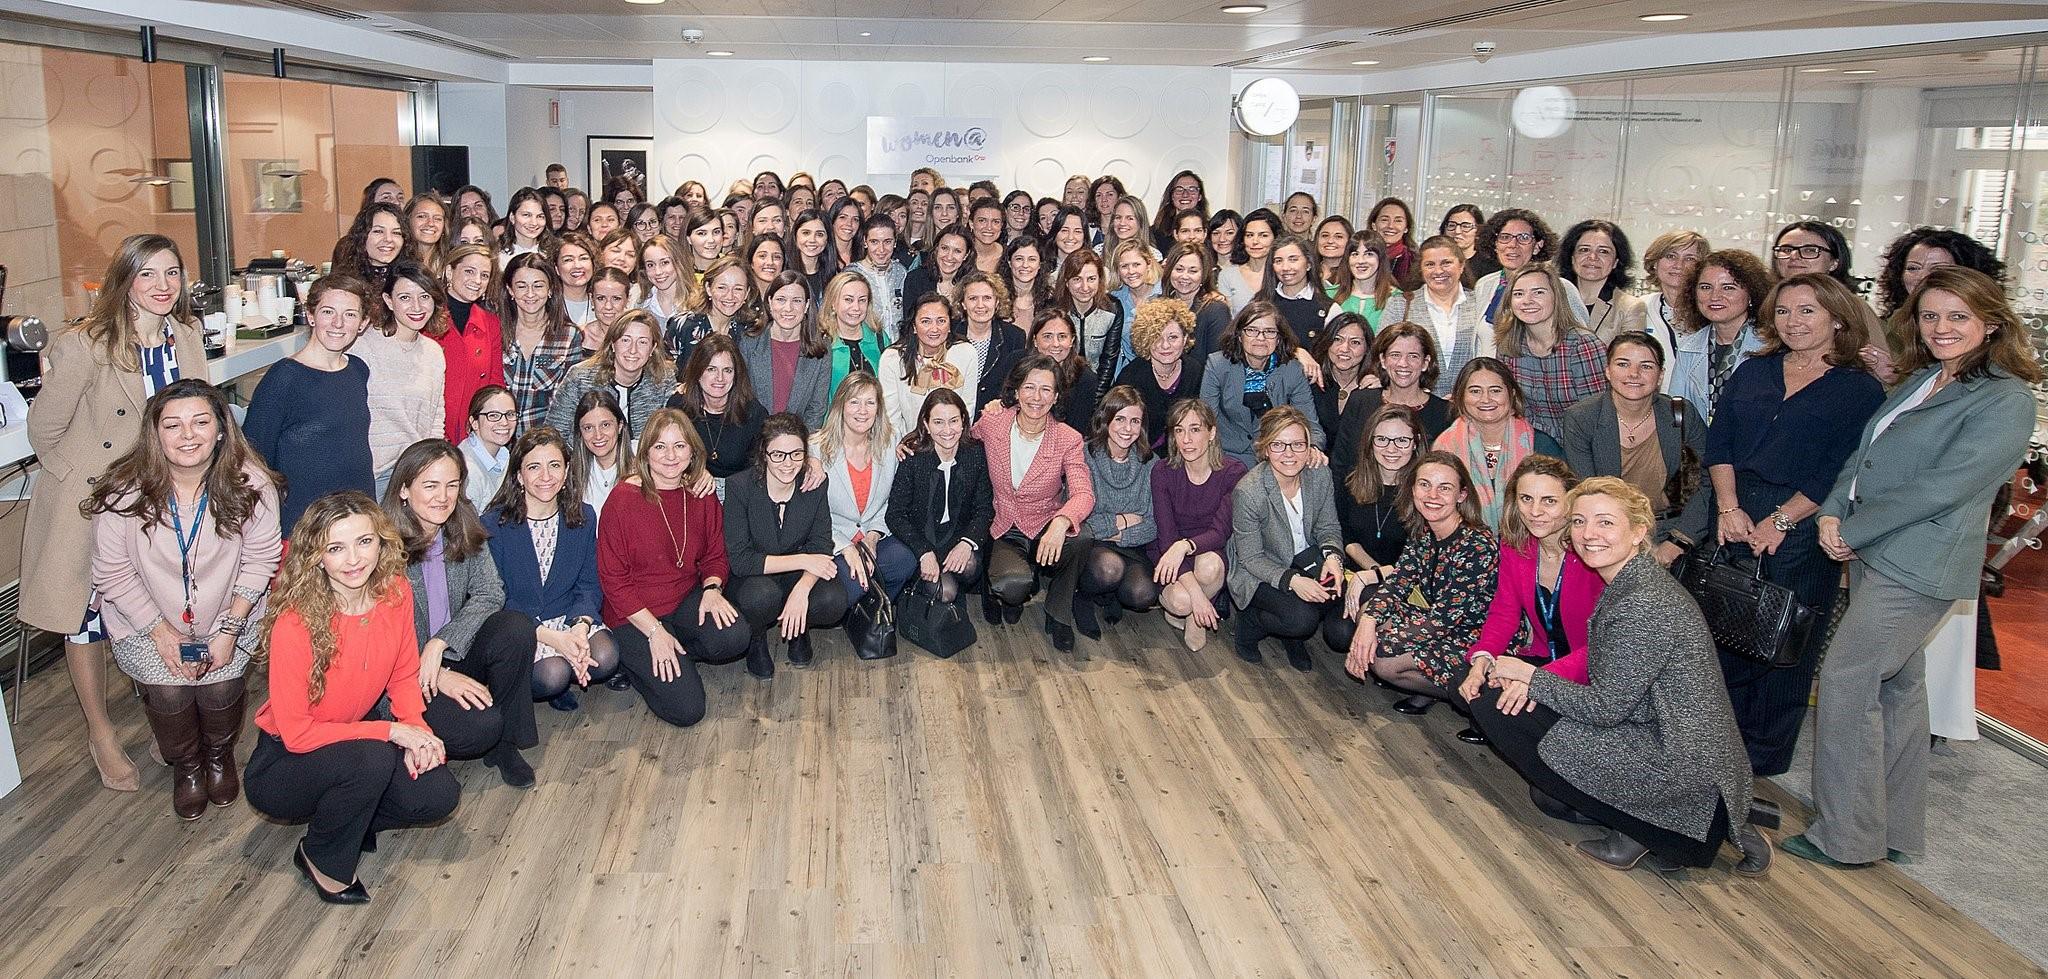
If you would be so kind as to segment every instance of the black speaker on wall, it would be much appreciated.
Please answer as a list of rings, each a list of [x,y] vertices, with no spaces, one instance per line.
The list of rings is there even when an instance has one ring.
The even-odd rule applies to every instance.
[[[469,184],[469,147],[458,145],[415,145],[411,147],[413,193],[420,193],[430,189],[444,197],[451,197],[463,186]]]

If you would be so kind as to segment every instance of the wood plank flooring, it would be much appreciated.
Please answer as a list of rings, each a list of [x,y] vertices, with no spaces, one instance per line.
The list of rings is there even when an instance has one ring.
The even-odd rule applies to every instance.
[[[1540,817],[1517,779],[1486,750],[1457,742],[1458,718],[1441,707],[1420,721],[1390,712],[1383,692],[1347,680],[1327,653],[1317,674],[1239,664],[1225,639],[1191,656],[1154,616],[1133,618],[1072,656],[1052,652],[1029,609],[1021,626],[982,628],[982,642],[948,663],[911,648],[880,664],[855,661],[836,631],[820,640],[817,666],[756,682],[736,664],[706,669],[712,719],[689,731],[656,723],[630,694],[595,689],[573,715],[542,708],[537,791],[513,791],[477,763],[457,763],[466,795],[449,825],[386,835],[361,868],[374,903],[350,910],[319,905],[286,862],[300,831],[261,820],[244,803],[182,824],[169,814],[167,770],[148,766],[140,705],[109,685],[133,757],[147,768],[141,794],[103,791],[82,748],[81,723],[61,669],[33,679],[16,739],[29,780],[0,804],[0,974],[335,976],[1210,976],[2023,976],[2042,972],[1892,868],[1836,872],[1782,856],[1764,881],[1738,879],[1722,864],[1675,879],[1608,871],[1570,849],[1584,831]]]

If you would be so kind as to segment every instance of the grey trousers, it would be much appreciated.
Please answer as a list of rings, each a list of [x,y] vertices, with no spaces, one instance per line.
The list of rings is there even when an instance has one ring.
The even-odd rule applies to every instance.
[[[1851,562],[1850,604],[1821,666],[1816,714],[1813,785],[1817,816],[1804,835],[1830,857],[1846,863],[1869,863],[1885,859],[1889,848],[1914,856],[1924,851],[1926,786],[1930,752],[1929,717],[1924,646],[1953,602],[1921,595],[1858,562]]]

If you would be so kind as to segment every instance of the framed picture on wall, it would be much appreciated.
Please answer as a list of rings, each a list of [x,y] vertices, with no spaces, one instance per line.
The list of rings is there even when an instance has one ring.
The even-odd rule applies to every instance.
[[[593,200],[601,198],[605,188],[614,177],[625,177],[633,181],[640,200],[648,200],[647,182],[653,141],[652,137],[590,136],[588,140],[588,188]]]

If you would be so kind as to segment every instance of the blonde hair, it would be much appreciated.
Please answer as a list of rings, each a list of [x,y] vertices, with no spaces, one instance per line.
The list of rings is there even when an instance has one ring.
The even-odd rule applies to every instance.
[[[1650,552],[1650,536],[1656,522],[1649,499],[1642,493],[1620,478],[1611,476],[1597,476],[1586,479],[1568,490],[1564,503],[1566,514],[1570,513],[1581,498],[1592,496],[1609,496],[1620,504],[1632,528],[1643,530],[1644,536],[1636,549],[1639,556]]]
[[[1127,252],[1136,251],[1146,262],[1145,283],[1149,286],[1158,284],[1162,277],[1163,271],[1158,257],[1153,251],[1145,236],[1121,240],[1110,249],[1110,254],[1108,274],[1116,277],[1117,283],[1122,284],[1122,278],[1116,269]]]
[[[863,370],[852,372],[844,378],[828,409],[825,420],[813,437],[818,457],[822,460],[830,460],[840,455],[850,440],[844,416],[846,404],[861,390],[872,391],[876,406],[874,421],[866,440],[872,457],[893,451],[895,442],[881,384],[874,374]]]
[[[594,380],[601,386],[608,388],[615,383],[615,347],[628,328],[637,325],[646,328],[653,342],[650,360],[642,369],[642,377],[664,382],[676,376],[676,366],[662,337],[662,329],[651,313],[641,308],[631,308],[622,313],[607,331],[602,348],[588,359],[596,365]]]
[[[317,705],[324,696],[327,674],[338,651],[331,621],[340,609],[322,559],[333,525],[353,516],[367,516],[380,545],[376,565],[364,587],[374,606],[390,599],[394,584],[406,581],[406,550],[399,531],[387,512],[366,494],[351,489],[322,496],[305,511],[290,532],[289,546],[262,625],[265,640],[253,651],[252,658],[257,664],[267,661],[271,637],[279,621],[287,614],[297,615],[310,637],[313,657],[308,680],[308,703]]]
[[[859,272],[848,269],[835,274],[824,287],[816,316],[817,331],[830,344],[838,335],[836,308],[841,294],[847,286],[857,283],[870,292],[868,309],[863,321],[864,327],[880,338],[888,337],[879,317],[872,286]]]
[[[1495,344],[1498,358],[1509,360],[1521,356],[1530,324],[1524,324],[1514,312],[1511,297],[1516,283],[1527,276],[1542,276],[1553,297],[1553,310],[1549,321],[1555,335],[1555,346],[1561,346],[1568,335],[1575,331],[1584,332],[1584,327],[1565,290],[1563,281],[1556,268],[1546,263],[1532,263],[1520,269],[1504,274],[1501,303],[1496,313],[1494,325]]]
[[[682,479],[682,486],[686,488],[696,485],[706,473],[706,465],[704,444],[692,421],[681,409],[663,407],[656,411],[648,420],[633,453],[633,476],[643,497],[651,504],[659,506],[659,495],[649,461],[649,450],[668,428],[673,427],[679,429],[690,451],[690,458]]]
[[[1703,258],[1712,251],[1709,241],[1702,233],[1692,230],[1674,230],[1660,235],[1651,242],[1644,253],[1642,261],[1644,270],[1654,282],[1656,274],[1655,265],[1668,254],[1690,247],[1697,248],[1698,257]]]
[[[110,262],[100,288],[88,313],[76,328],[82,331],[107,364],[127,373],[141,373],[140,335],[129,293],[134,282],[149,261],[162,252],[169,252],[182,277],[185,267],[181,252],[173,239],[157,234],[137,234],[124,239]],[[173,306],[166,318],[169,322],[193,323],[196,319],[190,297],[189,285],[181,281]]]
[[[1138,356],[1149,361],[1152,350],[1170,323],[1180,325],[1186,338],[1192,340],[1195,334],[1196,320],[1193,312],[1185,302],[1171,298],[1155,298],[1140,304],[1133,316],[1131,328],[1131,341]]]

